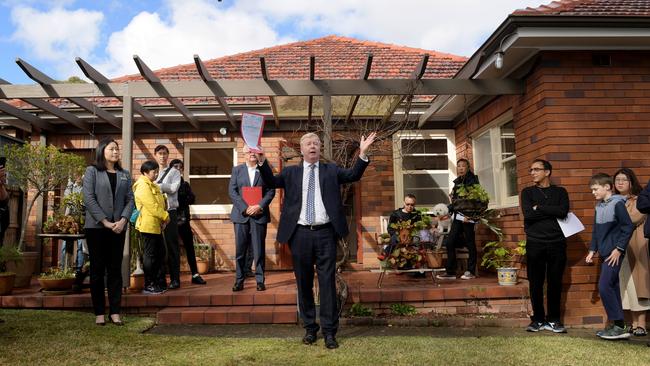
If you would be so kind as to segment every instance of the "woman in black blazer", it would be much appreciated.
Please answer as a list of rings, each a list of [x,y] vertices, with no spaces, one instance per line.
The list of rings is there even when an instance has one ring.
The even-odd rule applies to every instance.
[[[109,314],[111,322],[117,325],[123,324],[120,318],[120,310],[122,283],[121,268],[127,223],[133,209],[134,201],[131,174],[120,166],[120,150],[116,141],[110,138],[100,141],[96,151],[95,163],[87,168],[83,180],[83,193],[86,212],[84,226],[90,257],[90,270],[91,294],[97,325],[105,325],[105,308],[104,283],[106,278],[109,302]]]

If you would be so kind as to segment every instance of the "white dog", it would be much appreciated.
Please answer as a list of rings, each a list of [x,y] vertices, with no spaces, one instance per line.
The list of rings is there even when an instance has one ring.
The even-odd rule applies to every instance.
[[[449,212],[447,205],[443,203],[440,203],[435,205],[432,209],[433,214],[438,218],[438,222],[436,228],[439,233],[448,233],[451,227],[451,221],[449,217],[448,218]],[[448,216],[443,220],[440,219],[445,216]]]

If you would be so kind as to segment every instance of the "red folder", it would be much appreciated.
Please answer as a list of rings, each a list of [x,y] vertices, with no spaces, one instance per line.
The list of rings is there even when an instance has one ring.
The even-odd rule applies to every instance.
[[[242,187],[242,197],[246,203],[250,206],[257,205],[261,202],[262,198],[262,187],[258,186],[252,187]]]

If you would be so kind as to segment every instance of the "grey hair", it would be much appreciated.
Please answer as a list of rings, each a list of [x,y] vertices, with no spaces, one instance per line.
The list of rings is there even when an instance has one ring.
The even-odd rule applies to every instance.
[[[301,136],[300,141],[301,146],[303,142],[303,141],[309,139],[313,138],[315,137],[319,142],[320,143],[321,141],[319,137],[316,133],[310,132]]]

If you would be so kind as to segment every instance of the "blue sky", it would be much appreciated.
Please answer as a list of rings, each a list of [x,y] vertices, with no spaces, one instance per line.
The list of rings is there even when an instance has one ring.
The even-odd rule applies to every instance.
[[[109,77],[138,72],[131,56],[136,53],[153,69],[191,63],[193,54],[199,54],[204,60],[299,40],[305,40],[332,34],[470,56],[509,14],[516,9],[550,2],[542,0],[457,0],[453,2],[428,0],[225,0],[100,0],[92,1],[58,0],[0,0],[0,78],[16,84],[31,83],[14,62],[19,56],[55,79],[65,79],[72,75],[82,76],[73,59],[79,55]]]

